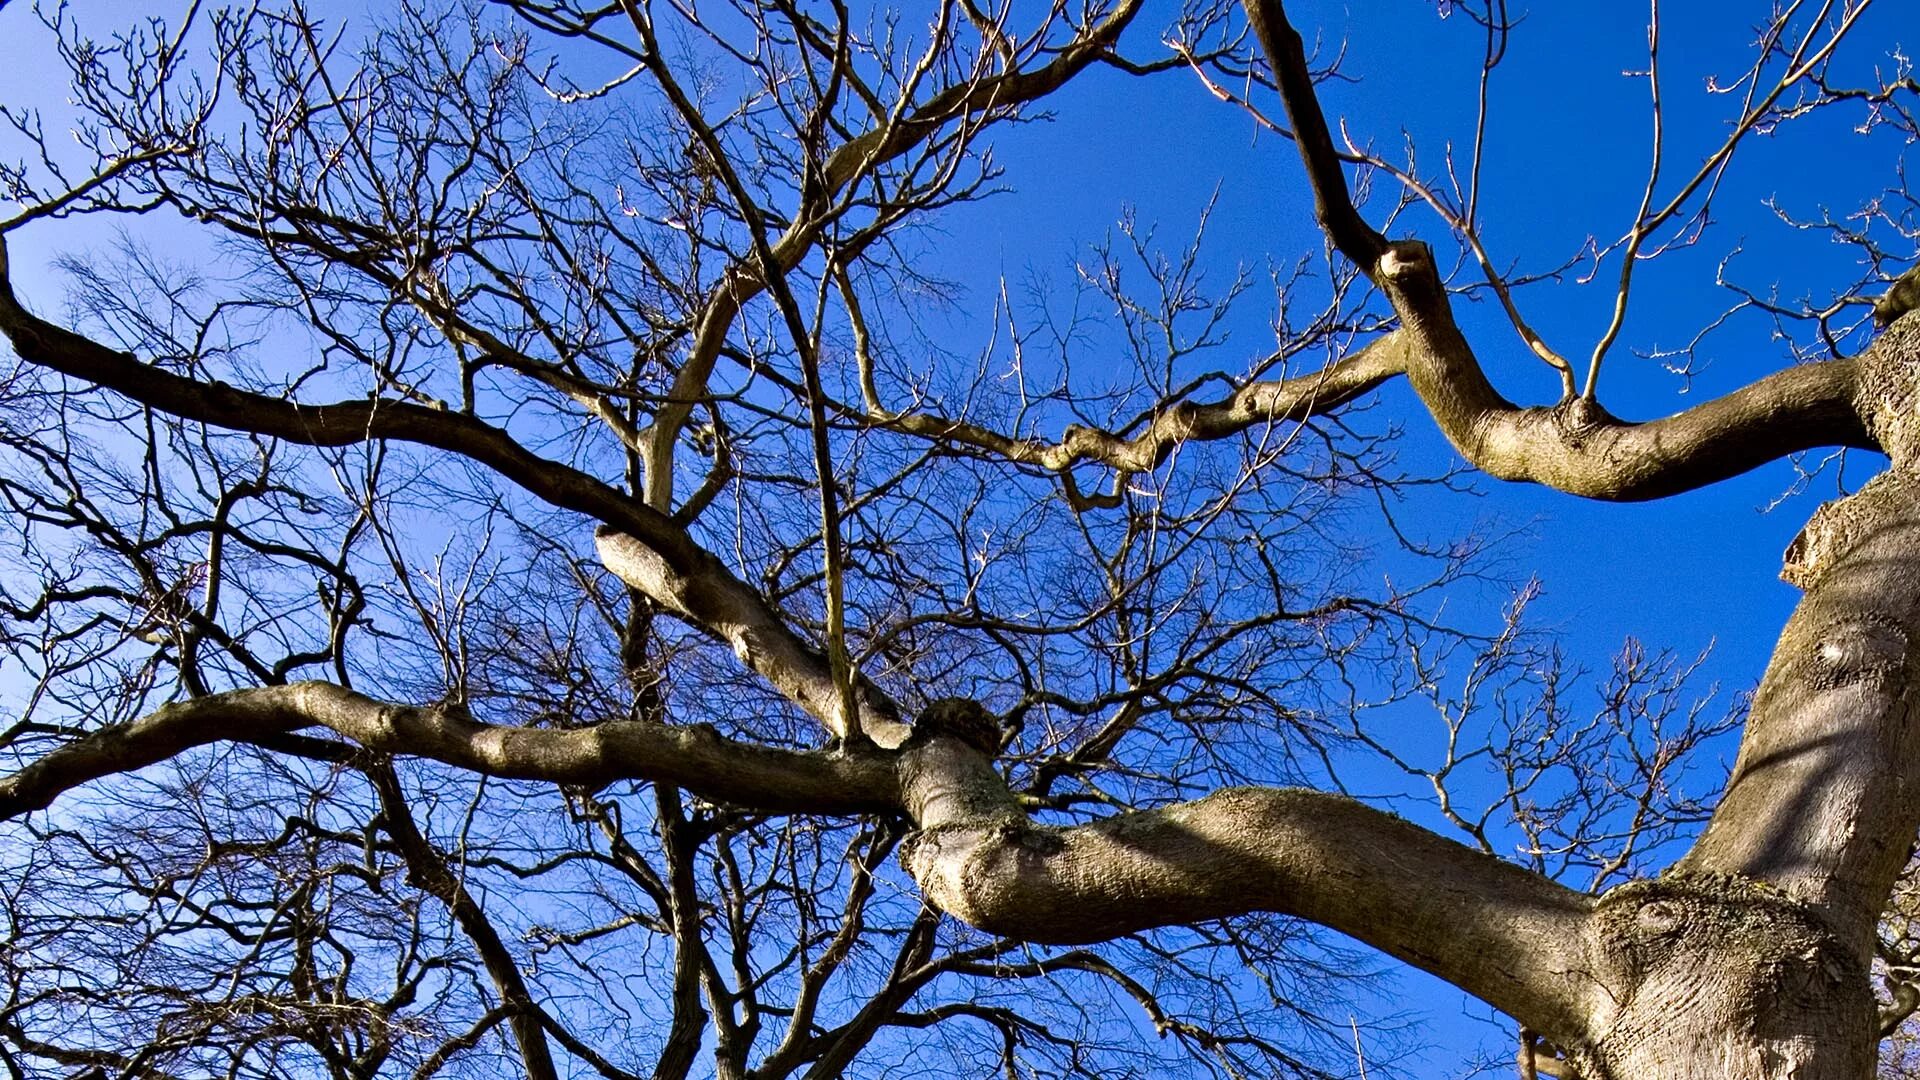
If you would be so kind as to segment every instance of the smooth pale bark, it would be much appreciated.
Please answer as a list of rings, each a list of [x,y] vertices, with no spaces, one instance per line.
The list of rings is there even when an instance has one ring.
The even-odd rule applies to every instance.
[[[760,747],[724,738],[706,728],[619,721],[573,730],[538,730],[481,724],[456,707],[414,707],[383,702],[322,682],[216,694],[170,705],[147,717],[83,736],[0,781],[0,820],[45,807],[74,786],[161,762],[194,746],[321,726],[376,752],[422,756],[491,775],[595,786],[620,778],[648,779],[758,810],[833,814],[904,811],[921,827],[902,858],[935,904],[982,928],[1035,941],[1099,940],[1129,931],[1263,910],[1299,914],[1353,934],[1524,1016],[1542,1032],[1573,1031],[1586,1007],[1584,930],[1593,903],[1580,894],[1344,797],[1304,790],[1232,789],[1195,802],[1060,830],[1031,823],[990,763],[997,735],[986,713],[971,702],[943,702],[922,716],[905,748],[890,751],[800,753]]]
[[[1022,812],[984,753],[956,738],[916,739],[902,759],[902,783],[908,809],[921,829],[903,848],[902,860],[932,902],[969,924],[1008,936],[1053,944],[1101,941],[1150,927],[1196,922],[1260,910],[1301,916],[1347,933],[1433,973],[1508,1011],[1521,1011],[1545,1030],[1566,1031],[1577,1025],[1588,1007],[1584,932],[1592,905],[1590,898],[1345,797],[1301,789],[1234,788],[1160,810],[1129,813],[1069,829],[1037,826]]]
[[[903,752],[793,754],[728,741],[701,729],[625,723],[567,732],[488,727],[454,710],[391,706],[317,684],[201,698],[81,739],[0,782],[0,815],[34,810],[73,785],[160,761],[191,745],[323,725],[374,751],[419,754],[491,774],[595,785],[621,776],[655,780],[758,809],[822,813],[907,811],[924,827],[906,857],[933,901],[991,930],[1038,940],[1075,940],[1259,909],[1296,913],[1353,934],[1484,997],[1551,1040],[1588,1080],[1726,1075],[1748,1080],[1856,1078],[1871,1054],[1872,1012],[1859,951],[1890,854],[1915,828],[1900,772],[1913,770],[1910,749],[1896,739],[1872,755],[1840,754],[1823,769],[1779,770],[1768,754],[1747,754],[1736,790],[1713,824],[1697,862],[1732,874],[1682,874],[1662,883],[1670,895],[1621,893],[1593,909],[1564,890],[1347,800],[1309,792],[1234,790],[1207,800],[1059,831],[1031,823],[984,765],[991,745],[929,728]],[[1899,323],[1866,358],[1787,371],[1727,398],[1655,424],[1623,425],[1585,405],[1520,410],[1493,391],[1457,330],[1423,247],[1395,243],[1371,269],[1401,312],[1403,325],[1355,362],[1404,370],[1451,440],[1488,471],[1605,499],[1643,497],[1708,482],[1804,444],[1885,444],[1907,461],[1907,428],[1884,418],[1911,414],[1911,393],[1887,374],[1915,363]],[[473,418],[387,402],[302,407],[162,372],[34,318],[4,296],[0,322],[23,357],[179,415],[320,445],[389,437],[448,449],[495,468],[540,495],[607,521],[602,556],[620,577],[721,639],[804,708],[831,716],[824,661],[739,580],[667,518],[575,471],[537,457]],[[1854,517],[1836,509],[1799,554],[1818,606],[1842,587]],[[1757,844],[1788,810],[1769,790],[1828,802],[1820,820],[1848,822],[1853,831],[1799,833],[1801,846]],[[1859,655],[1872,674],[1884,643],[1871,635],[1837,640],[1840,660]],[[1912,547],[1899,528],[1886,534],[1859,562],[1873,568]],[[1819,723],[1777,725],[1791,756]],[[1848,789],[1826,791],[1836,761],[1851,770]],[[1874,818],[1876,792],[1899,792],[1889,816]],[[1865,882],[1848,906],[1840,889],[1807,882]],[[1863,828],[1883,837],[1868,849],[1850,846]],[[1735,812],[1750,801],[1775,814]]]
[[[688,787],[712,798],[770,810],[842,814],[890,810],[899,804],[892,760],[872,754],[794,752],[728,740],[704,725],[670,726],[638,721],[616,721],[564,731],[481,724],[460,707],[419,707],[386,703],[328,683],[306,682],[284,686],[235,691],[169,704],[149,716],[84,735],[0,780],[0,821],[43,808],[64,792],[80,784],[160,763],[190,748],[227,740],[244,741],[309,727],[325,727],[371,751],[429,758],[490,775],[597,787],[619,778],[639,778]]]
[[[1391,244],[1373,270],[1401,317],[1405,367],[1414,390],[1452,444],[1473,464],[1497,478],[1542,484],[1570,494],[1615,502],[1662,498],[1711,484],[1796,452],[1820,446],[1880,447],[1854,407],[1859,381],[1858,358],[1795,366],[1666,419],[1642,423],[1621,422],[1592,400],[1574,398],[1546,408],[1519,408],[1495,390],[1453,319],[1450,304],[1427,246],[1412,241]]]
[[[1615,502],[1656,499],[1706,486],[1802,450],[1828,446],[1879,448],[1854,408],[1859,362],[1852,358],[1791,367],[1678,414],[1644,423],[1619,420],[1594,402],[1579,397],[1548,407],[1520,407],[1497,392],[1454,323],[1428,250],[1416,241],[1388,245],[1374,272],[1398,307],[1406,324],[1316,372],[1282,379],[1253,381],[1214,403],[1180,402],[1161,411],[1132,436],[1075,424],[1056,441],[1012,437],[972,423],[920,411],[872,416],[876,424],[935,440],[968,445],[1020,463],[1064,473],[1089,462],[1130,474],[1154,469],[1183,442],[1231,438],[1259,427],[1328,413],[1397,378],[1405,377],[1449,440],[1471,464],[1500,479],[1537,483],[1585,497]]]
[[[844,738],[839,693],[827,657],[794,634],[757,595],[744,599],[710,575],[680,573],[651,546],[631,536],[604,527],[596,531],[595,543],[603,565],[624,583],[725,641],[744,664],[767,679],[776,689],[826,726],[835,736]],[[861,732],[883,747],[896,747],[905,739],[908,728],[899,721],[899,707],[866,679],[855,676]]]

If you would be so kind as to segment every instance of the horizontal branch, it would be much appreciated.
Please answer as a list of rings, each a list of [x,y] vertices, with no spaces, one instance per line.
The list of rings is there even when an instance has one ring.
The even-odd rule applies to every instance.
[[[142,768],[215,741],[265,741],[308,726],[326,728],[367,751],[422,757],[493,776],[597,787],[621,778],[678,785],[704,798],[774,813],[907,813],[921,829],[902,849],[902,862],[936,905],[982,930],[1039,942],[1088,942],[1145,929],[1268,911],[1308,918],[1416,964],[1559,1038],[1578,1033],[1590,898],[1345,797],[1303,790],[1235,788],[1192,802],[1067,828],[1038,826],[1025,814],[984,751],[989,743],[959,719],[927,717],[904,749],[845,753],[795,752],[732,741],[703,726],[673,727],[634,720],[566,730],[507,727],[477,722],[461,706],[397,706],[324,682],[279,687],[239,690],[171,704],[143,718],[82,736],[0,781],[0,821],[40,809],[78,785]]]
[[[1129,474],[1152,470],[1183,442],[1228,438],[1265,424],[1302,420],[1345,405],[1403,372],[1402,359],[1384,338],[1317,372],[1285,379],[1249,382],[1224,399],[1210,403],[1178,402],[1158,412],[1139,433],[1129,436],[1075,424],[1056,442],[1011,437],[973,423],[922,412],[886,413],[869,402],[868,414],[883,426],[922,437],[970,446],[1016,462],[1062,473],[1084,463],[1098,463]]]
[[[670,726],[640,721],[615,721],[565,731],[482,724],[458,706],[419,707],[386,703],[326,682],[306,682],[277,687],[239,690],[168,704],[148,716],[81,736],[0,781],[0,821],[47,807],[60,795],[84,783],[154,765],[190,749],[222,741],[253,741],[308,727],[325,727],[369,751],[426,758],[493,776],[597,787],[619,779],[645,780],[687,787],[714,801],[747,805],[763,811],[844,814],[885,811],[900,805],[890,756],[796,752],[728,740],[704,725]]]
[[[873,416],[886,427],[934,440],[958,443],[1020,463],[1060,472],[1093,462],[1124,472],[1150,471],[1182,443],[1233,437],[1267,423],[1297,421],[1330,412],[1404,374],[1444,434],[1469,463],[1500,479],[1538,483],[1582,497],[1613,501],[1649,500],[1703,487],[1799,451],[1834,445],[1880,449],[1855,408],[1859,363],[1854,358],[1792,367],[1672,416],[1642,423],[1619,420],[1591,401],[1576,398],[1551,407],[1518,407],[1495,390],[1448,316],[1446,322],[1417,318],[1315,374],[1247,384],[1222,400],[1206,403],[1180,402],[1162,410],[1136,435],[1073,425],[1058,442],[1014,438],[975,424],[921,412]],[[1382,262],[1383,280],[1392,295],[1440,289],[1424,246],[1400,242]]]
[[[1861,366],[1856,358],[1793,366],[1672,416],[1642,423],[1621,421],[1591,399],[1572,398],[1550,407],[1519,408],[1497,392],[1453,320],[1445,289],[1426,245],[1406,240],[1392,245],[1378,263],[1377,273],[1404,326],[1396,335],[1411,385],[1448,439],[1471,464],[1500,479],[1538,483],[1578,496],[1613,501],[1637,501],[1664,497],[1715,483],[1791,454],[1825,445],[1880,449],[1856,405]]]
[[[933,902],[967,923],[1011,937],[1051,943],[1094,942],[1153,927],[1186,924],[1262,910],[1301,916],[1361,940],[1466,989],[1535,1028],[1567,1039],[1579,1031],[1592,981],[1583,977],[1590,898],[1346,797],[1299,789],[1236,788],[1158,810],[1124,814],[1068,829],[1036,826],[1021,811],[986,758],[953,739],[917,744],[902,761],[902,791],[921,830],[902,847],[902,861]]]
[[[172,373],[35,316],[16,300],[0,254],[0,329],[22,360],[117,393],[137,403],[180,418],[311,446],[336,447],[383,440],[406,442],[448,451],[481,464],[554,506],[582,513],[642,538],[683,573],[717,563],[670,518],[585,473],[533,453],[502,430],[470,415],[401,401],[376,398],[321,404],[307,404]]]
[[[1355,207],[1297,33],[1288,21],[1282,0],[1244,0],[1248,16],[1267,53],[1314,199],[1317,219],[1329,241],[1385,292],[1401,322],[1398,365],[1452,444],[1474,465],[1499,478],[1540,483],[1575,495],[1608,500],[1644,500],[1696,489],[1798,451],[1830,445],[1877,448],[1854,403],[1859,366],[1851,360],[1795,367],[1667,419],[1637,425],[1616,420],[1589,395],[1546,408],[1519,408],[1494,390],[1453,318],[1449,295],[1427,247],[1415,241],[1388,242],[1362,219]]]

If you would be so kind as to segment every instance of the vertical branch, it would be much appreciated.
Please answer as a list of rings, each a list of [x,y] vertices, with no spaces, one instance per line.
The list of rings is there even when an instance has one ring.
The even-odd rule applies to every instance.
[[[1493,0],[1488,9],[1485,22],[1486,44],[1479,80],[1475,130],[1466,200],[1465,221],[1477,231],[1479,198],[1481,190],[1480,179],[1484,157],[1483,153],[1489,110],[1491,74],[1504,58],[1511,26],[1507,18],[1505,0]]]
[[[1387,250],[1387,240],[1361,217],[1352,202],[1339,155],[1318,102],[1301,37],[1287,20],[1281,0],[1244,0],[1249,21],[1267,56],[1314,195],[1316,219],[1335,248],[1355,263],[1371,279],[1379,259]]]
[[[1742,743],[1724,794],[1682,867],[1767,881],[1822,912],[1856,946],[1867,944],[1920,827],[1920,731],[1912,721],[1920,698],[1912,657],[1920,635],[1920,485],[1911,462],[1896,443],[1893,465],[1852,495],[1821,507],[1788,551],[1788,578],[1806,591],[1783,631],[1746,719]],[[1907,349],[1875,358],[1897,371],[1912,370],[1912,337]],[[1908,423],[1903,406],[1895,423]]]
[[[813,457],[821,483],[823,538],[828,586],[828,639],[829,662],[841,713],[834,733],[848,743],[857,743],[862,738],[845,644],[840,582],[842,560],[831,462],[827,442],[823,391],[819,380],[816,332],[810,332],[786,276],[786,267],[773,251],[763,228],[764,217],[735,170],[719,138],[665,66],[652,26],[636,0],[622,0],[622,5],[641,40],[647,62],[675,110],[707,154],[741,214],[751,239],[760,282],[771,293],[800,359],[806,381],[813,431]],[[819,141],[839,85],[840,62],[836,62],[835,77],[806,126],[807,190],[815,195],[821,192]],[[671,431],[657,434],[672,439]],[[825,303],[824,284],[820,304]]]
[[[380,799],[382,819],[406,865],[410,882],[440,900],[474,945],[504,1007],[512,1010],[508,1021],[529,1080],[559,1080],[546,1038],[543,1013],[533,998],[510,952],[481,907],[420,832],[391,763],[383,760],[365,770]]]
[[[832,275],[823,277],[815,313],[815,332],[799,342],[809,415],[813,461],[819,484],[819,500],[824,567],[827,652],[831,675],[838,698],[840,715],[834,729],[849,746],[864,742],[846,639],[844,555],[837,487],[832,464],[825,394],[819,368],[819,334]]]
[[[1648,47],[1649,66],[1647,71],[1651,101],[1652,147],[1646,186],[1623,252],[1623,259],[1611,320],[1590,357],[1582,398],[1594,400],[1601,363],[1623,326],[1629,299],[1632,275],[1643,243],[1652,226],[1648,218],[1660,174],[1663,155],[1663,115],[1660,89],[1659,58],[1660,0],[1649,0]]]
[[[845,597],[845,560],[837,486],[832,463],[825,393],[820,371],[820,338],[833,279],[832,266],[822,273],[818,288],[811,334],[801,326],[784,281],[774,279],[780,272],[765,244],[759,246],[762,265],[788,323],[801,362],[808,403],[813,459],[819,486],[824,570],[827,653],[840,713],[836,729],[849,748],[865,742],[846,640]],[[826,199],[825,162],[821,152],[827,126],[852,61],[848,51],[849,16],[844,6],[836,1],[837,28],[829,82],[809,111],[803,135],[804,169],[801,218],[820,211],[807,205]]]
[[[852,334],[856,375],[863,404],[869,416],[883,421],[892,420],[897,415],[884,408],[878,389],[869,330],[856,293],[843,261],[836,259],[830,264],[830,273],[839,291]]]
[[[669,918],[673,949],[672,985],[674,1056],[656,1071],[655,1080],[676,1080],[685,1076],[711,1025],[716,1074],[724,1075],[728,1063],[737,1057],[738,1035],[731,1006],[721,989],[712,984],[708,975],[713,965],[704,937],[703,912],[694,874],[700,838],[686,818],[680,790],[666,785],[655,787],[656,823],[667,870],[665,910]],[[701,1007],[703,988],[709,1007]]]

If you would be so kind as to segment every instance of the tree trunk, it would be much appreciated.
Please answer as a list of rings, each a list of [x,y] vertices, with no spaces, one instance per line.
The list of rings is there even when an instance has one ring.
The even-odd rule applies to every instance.
[[[1863,962],[1857,952],[1838,941],[1815,912],[1771,887],[1745,878],[1683,872],[1614,889],[1595,910],[1591,935],[1596,981],[1613,992],[1596,996],[1590,1042],[1569,1053],[1573,1074],[1590,1080],[1865,1080],[1873,1067],[1875,1014]]]
[[[1889,329],[1864,355],[1855,407],[1893,463],[1858,492],[1821,507],[1787,552],[1783,576],[1807,592],[1783,633],[1753,705],[1732,779],[1709,826],[1688,856],[1662,880],[1616,889],[1595,912],[1602,961],[1626,993],[1594,1016],[1591,1070],[1607,1080],[1675,1077],[1855,1080],[1872,1075],[1877,1026],[1867,978],[1877,919],[1920,827],[1920,679],[1913,678],[1920,623],[1920,317],[1908,317]]]

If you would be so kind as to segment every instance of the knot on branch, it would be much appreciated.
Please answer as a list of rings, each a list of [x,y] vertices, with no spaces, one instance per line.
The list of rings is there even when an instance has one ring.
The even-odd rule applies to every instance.
[[[1001,728],[994,715],[977,702],[970,699],[952,697],[933,700],[920,714],[913,726],[912,739],[917,745],[939,737],[954,738],[991,759],[998,756],[1001,749]]]
[[[1561,444],[1572,449],[1582,449],[1596,432],[1619,427],[1620,421],[1595,399],[1575,396],[1569,397],[1550,408],[1548,412],[1560,436]]]
[[[1035,825],[1023,817],[1005,814],[975,821],[956,821],[917,831],[902,843],[899,859],[933,906],[978,929],[1022,940],[1071,940],[1075,914],[1055,902],[1058,887],[1048,861],[1063,854],[1067,845],[1060,832]]]
[[[1436,271],[1429,246],[1420,241],[1406,240],[1392,243],[1380,255],[1375,269],[1381,278],[1389,282],[1398,283],[1430,275]]]
[[[1813,911],[1772,886],[1739,876],[1685,871],[1622,886],[1607,893],[1595,909],[1589,946],[1594,972],[1606,987],[1605,1004],[1595,1015],[1588,1041],[1568,1054],[1577,1074],[1591,1079],[1678,1075],[1675,1064],[1713,1062],[1730,1077],[1799,1075],[1793,1065],[1821,1075],[1814,1062],[1833,1048],[1833,1033],[1860,1027],[1860,1047],[1868,1044],[1862,1018],[1871,1018],[1864,961],[1841,942]]]
[[[1816,690],[1825,691],[1860,682],[1868,682],[1883,690],[1893,690],[1903,681],[1908,652],[1908,636],[1893,618],[1870,611],[1851,614],[1825,627],[1818,634],[1808,680]]]
[[[1372,276],[1385,292],[1404,325],[1416,328],[1421,325],[1452,330],[1452,317],[1444,285],[1429,246],[1420,241],[1404,240],[1391,243],[1374,263]]]
[[[1754,936],[1784,925],[1796,945],[1814,946],[1826,935],[1807,908],[1770,884],[1737,875],[1679,870],[1655,879],[1633,881],[1608,891],[1597,904],[1594,915],[1597,943],[1607,967],[1630,973],[1643,973],[1667,961],[1683,941],[1701,943],[1733,936]]]

